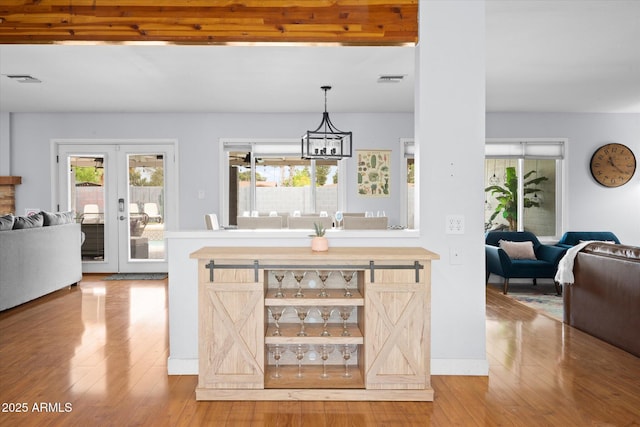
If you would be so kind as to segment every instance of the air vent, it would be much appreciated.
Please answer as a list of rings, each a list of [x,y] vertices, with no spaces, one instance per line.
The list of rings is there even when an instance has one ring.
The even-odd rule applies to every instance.
[[[41,83],[41,80],[38,79],[30,75],[14,74],[8,74],[7,77],[20,83]]]
[[[378,83],[398,83],[402,81],[405,77],[405,75],[401,75],[397,74],[398,75],[380,75],[378,79]]]

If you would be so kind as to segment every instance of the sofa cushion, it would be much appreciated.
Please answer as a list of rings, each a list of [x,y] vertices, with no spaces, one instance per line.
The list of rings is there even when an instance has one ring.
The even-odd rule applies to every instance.
[[[44,220],[43,225],[46,226],[60,225],[74,222],[73,214],[74,213],[70,211],[66,212],[47,212],[43,211],[39,213],[42,214]]]
[[[500,248],[504,250],[511,259],[531,260],[535,260],[537,259],[534,252],[533,246],[533,242],[530,241],[516,242],[504,240],[500,240],[499,243]]]
[[[22,216],[16,217],[13,227],[14,230],[19,229],[25,229],[42,227],[44,222],[44,218],[42,214],[38,213],[39,214],[34,214],[26,217]]]
[[[10,215],[5,215],[0,217],[0,231],[3,231],[12,230],[14,224],[15,218],[14,216],[9,214]]]

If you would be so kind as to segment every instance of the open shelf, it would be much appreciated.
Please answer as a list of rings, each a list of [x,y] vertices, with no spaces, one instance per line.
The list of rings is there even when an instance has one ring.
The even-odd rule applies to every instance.
[[[320,335],[323,330],[322,324],[311,324],[305,325],[305,330],[308,336],[298,336],[296,335],[300,328],[300,324],[293,324],[287,323],[280,325],[281,336],[274,336],[275,326],[270,323],[265,338],[265,344],[294,344],[298,343],[307,344],[363,344],[363,337],[361,332],[356,323],[348,323],[348,329],[351,335],[349,336],[342,336],[342,324],[329,323],[327,329],[332,336],[322,336]]]
[[[286,365],[278,367],[281,378],[271,378],[275,371],[275,367],[270,364],[266,370],[265,379],[265,388],[270,389],[276,388],[283,389],[343,389],[364,388],[364,383],[360,370],[356,365],[349,365],[349,373],[353,376],[349,379],[342,376],[345,371],[344,365],[327,365],[327,370],[328,378],[320,378],[323,371],[322,366],[312,365],[303,365],[303,378],[297,378],[298,369],[298,365]]]

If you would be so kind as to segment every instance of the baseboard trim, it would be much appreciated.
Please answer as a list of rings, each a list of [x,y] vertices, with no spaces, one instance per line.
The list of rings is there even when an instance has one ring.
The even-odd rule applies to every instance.
[[[485,359],[431,359],[431,375],[447,375],[470,376],[488,376],[489,368],[488,361]]]
[[[180,359],[168,357],[167,364],[168,375],[198,375],[198,359]]]

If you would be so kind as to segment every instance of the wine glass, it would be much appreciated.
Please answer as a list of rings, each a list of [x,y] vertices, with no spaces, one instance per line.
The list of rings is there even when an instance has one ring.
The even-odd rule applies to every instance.
[[[328,270],[319,270],[318,269],[317,274],[320,279],[322,283],[322,285],[321,292],[317,295],[320,297],[328,297],[328,293],[326,291],[326,281],[332,272]]]
[[[277,270],[273,272],[274,276],[278,283],[278,288],[276,294],[275,292],[275,297],[277,298],[281,298],[285,297],[285,295],[282,290],[282,282],[285,276],[285,271],[281,270]]]
[[[339,228],[341,223],[343,219],[343,212],[341,211],[337,211],[335,212],[336,228]]]
[[[351,335],[347,328],[347,322],[350,317],[352,311],[354,307],[350,306],[343,306],[339,308],[340,316],[342,318],[343,322],[343,330],[341,335],[344,336],[349,336]]]
[[[287,307],[279,306],[270,306],[269,309],[274,320],[275,326],[275,331],[271,334],[274,336],[281,336],[279,321],[284,312],[286,308]]]
[[[344,296],[346,297],[350,297],[353,295],[352,294],[349,288],[350,284],[351,281],[355,273],[355,271],[351,270],[344,270],[346,271],[341,271],[342,276],[345,282],[345,291]]]
[[[297,378],[303,378],[302,369],[302,361],[306,352],[309,350],[309,345],[305,344],[295,344],[290,347],[290,351],[294,353],[298,362],[298,372],[296,375]]]
[[[345,371],[342,376],[345,378],[350,378],[353,376],[352,375],[349,371],[349,366],[348,362],[351,357],[351,354],[355,351],[357,347],[356,344],[346,344],[342,346],[341,351],[344,361]]]
[[[273,354],[273,357],[275,361],[275,371],[270,377],[276,379],[281,377],[279,370],[279,362],[281,358],[283,353],[286,352],[286,347],[281,344],[269,344],[268,347],[269,352]]]
[[[323,371],[319,378],[329,378],[326,369],[326,362],[329,356],[329,354],[333,352],[335,348],[335,346],[331,344],[322,344],[315,346],[315,350],[319,353],[323,362]]]
[[[294,295],[294,297],[299,298],[304,297],[304,294],[302,293],[301,282],[304,278],[306,274],[306,271],[298,270],[293,272],[294,279],[296,280],[298,286],[297,291]]]
[[[335,307],[327,306],[321,306],[319,309],[320,314],[323,321],[323,330],[321,334],[321,336],[331,336],[331,335],[327,328],[329,319]]]
[[[298,317],[300,320],[301,326],[300,331],[295,335],[300,336],[308,336],[308,335],[305,331],[305,326],[304,321],[308,315],[309,313],[310,308],[308,307],[300,306],[296,306],[294,309],[296,310]]]

